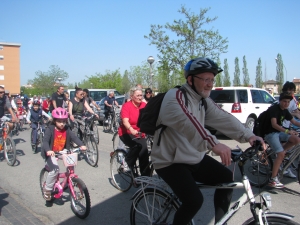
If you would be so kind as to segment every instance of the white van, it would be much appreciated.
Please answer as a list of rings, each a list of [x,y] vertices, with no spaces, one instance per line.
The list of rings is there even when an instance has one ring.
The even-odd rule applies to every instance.
[[[88,89],[89,91],[89,96],[93,98],[94,101],[98,104],[102,98],[106,97],[108,95],[109,91],[114,91],[115,96],[121,95],[120,94],[120,93],[114,89]],[[75,94],[75,89],[68,89],[68,94],[69,92],[70,99],[74,98]]]

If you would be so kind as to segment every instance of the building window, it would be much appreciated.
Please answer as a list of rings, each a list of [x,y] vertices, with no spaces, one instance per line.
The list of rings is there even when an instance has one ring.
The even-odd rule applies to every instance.
[[[0,55],[0,60],[3,60],[4,58],[4,56]]]
[[[0,70],[4,70],[4,65],[0,65]]]
[[[4,75],[0,75],[0,80],[4,80]]]

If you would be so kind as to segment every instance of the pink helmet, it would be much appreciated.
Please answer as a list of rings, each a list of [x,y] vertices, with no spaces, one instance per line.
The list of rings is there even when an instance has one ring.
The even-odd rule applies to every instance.
[[[60,107],[57,108],[52,111],[52,117],[56,119],[66,119],[68,118],[68,114],[66,110]]]

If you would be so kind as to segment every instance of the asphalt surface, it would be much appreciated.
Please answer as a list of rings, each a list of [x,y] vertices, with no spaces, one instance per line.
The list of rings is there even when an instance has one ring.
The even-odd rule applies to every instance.
[[[130,224],[129,214],[131,203],[130,197],[138,190],[132,187],[128,192],[123,193],[114,188],[111,183],[109,164],[109,154],[112,150],[112,134],[102,133],[102,127],[99,126],[100,135],[99,154],[99,166],[96,168],[89,166],[83,159],[79,161],[75,171],[87,186],[91,197],[92,207],[90,215],[84,220],[77,218],[70,209],[70,202],[68,198],[68,194],[64,193],[63,198],[53,203],[53,205],[47,205],[41,194],[39,187],[39,174],[44,165],[43,160],[39,154],[32,154],[29,140],[30,130],[28,129],[13,137],[17,147],[17,161],[15,166],[11,167],[7,165],[2,153],[0,154],[0,224],[22,224],[26,225],[37,224],[44,224],[48,225],[57,224],[63,225],[68,224],[96,224],[117,225]],[[277,189],[265,188],[263,190],[271,194],[273,205],[270,211],[277,212],[282,212],[294,215],[296,222],[300,223],[299,209],[300,203],[299,183],[294,179],[284,178],[283,181],[287,188],[281,190]],[[203,189],[202,191],[205,200],[201,209],[194,218],[195,224],[214,224],[213,195],[215,190],[211,189]],[[249,210],[249,203],[239,210],[228,223],[236,225],[241,224],[252,216]],[[221,142],[233,148],[237,145],[237,142],[233,141],[222,135],[217,135]],[[232,202],[236,201],[244,191],[237,188],[234,192]],[[238,144],[243,150],[250,146],[247,144]],[[236,170],[236,180],[240,178],[239,172]],[[256,194],[261,190],[253,189]]]

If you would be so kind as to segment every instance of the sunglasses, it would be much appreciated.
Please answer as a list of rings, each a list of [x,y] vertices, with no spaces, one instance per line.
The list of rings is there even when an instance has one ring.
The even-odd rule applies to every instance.
[[[146,92],[146,94],[152,94],[152,92]]]
[[[6,92],[2,91],[4,92],[0,92],[0,94],[4,94]]]

